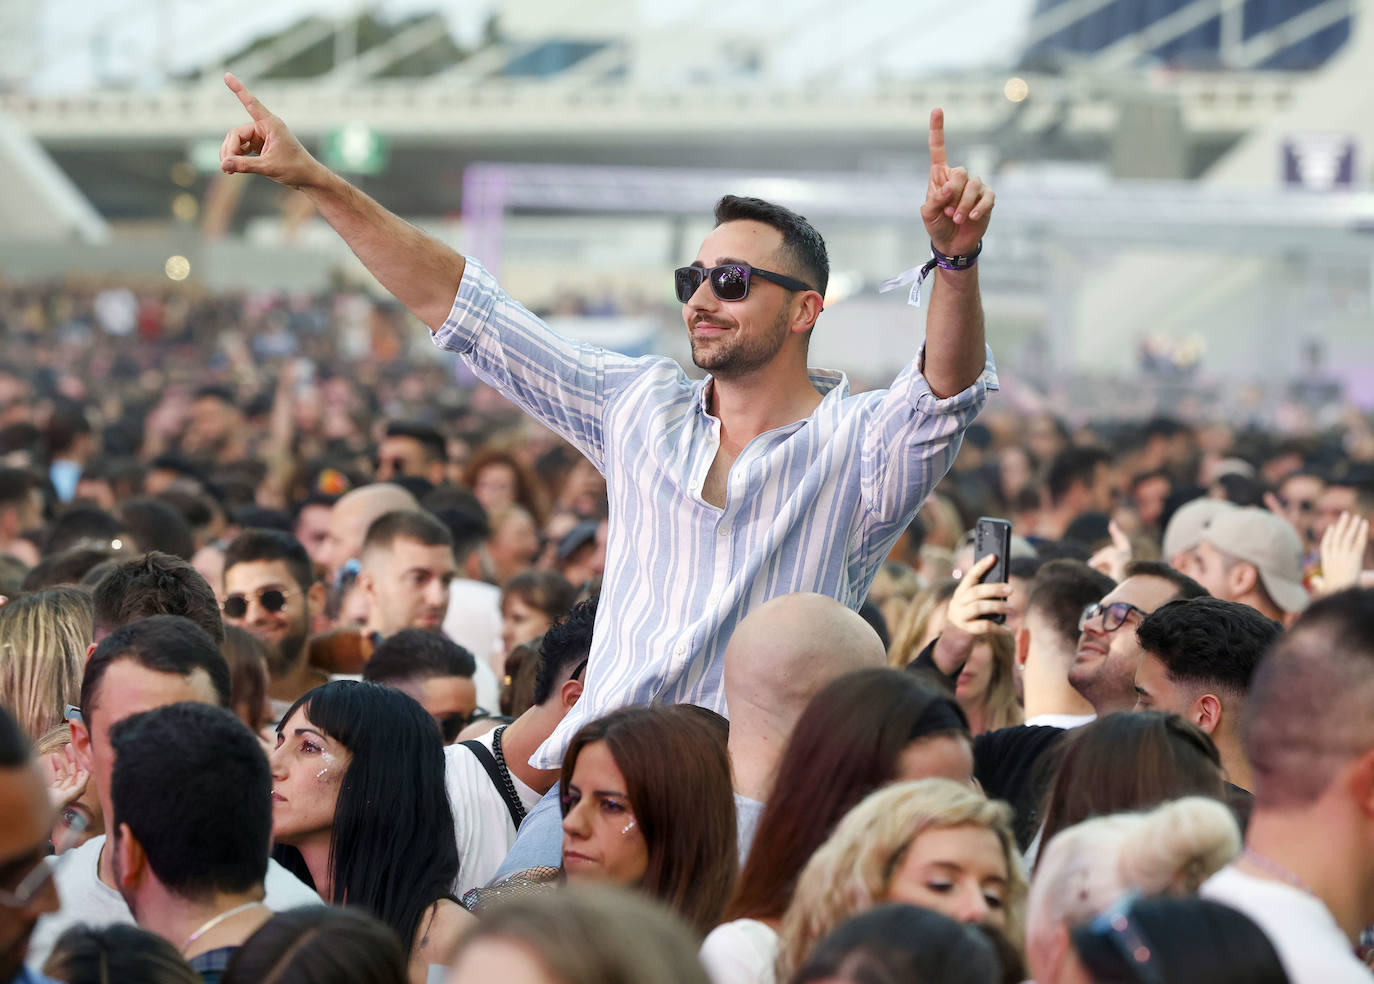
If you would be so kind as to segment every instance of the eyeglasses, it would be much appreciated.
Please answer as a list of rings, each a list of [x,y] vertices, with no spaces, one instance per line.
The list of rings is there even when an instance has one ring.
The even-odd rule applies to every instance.
[[[277,588],[268,588],[255,593],[258,604],[269,613],[278,613],[284,609],[291,591]],[[246,615],[248,608],[248,598],[253,596],[236,593],[225,597],[222,607],[224,614],[231,618],[241,618]]]
[[[1137,613],[1143,616],[1147,614],[1144,610],[1132,604],[1122,601],[1118,601],[1105,606],[1099,603],[1092,603],[1084,608],[1078,622],[1078,630],[1082,632],[1090,620],[1101,613],[1104,632],[1114,632],[1124,624],[1132,613]]]
[[[53,879],[56,870],[43,858],[38,858],[33,866],[13,886],[0,887],[0,907],[21,910],[28,908]],[[75,813],[61,842],[56,845],[56,853],[60,854],[74,845],[87,828],[89,822],[83,814]]]
[[[742,301],[748,296],[751,278],[756,276],[791,290],[802,291],[814,291],[812,287],[794,278],[741,263],[730,263],[707,268],[699,266],[688,266],[677,268],[674,272],[676,295],[680,302],[686,304],[696,292],[704,280],[708,280],[715,298],[725,301]]]
[[[1115,980],[1121,971],[1103,966],[1110,958],[1103,950],[1112,951],[1123,961],[1135,980],[1145,984],[1165,984],[1154,950],[1133,912],[1139,894],[1131,893],[1085,926],[1073,931],[1074,942],[1087,969],[1097,980]]]
[[[569,677],[570,680],[578,680],[588,664],[588,659],[583,659],[577,666]]]

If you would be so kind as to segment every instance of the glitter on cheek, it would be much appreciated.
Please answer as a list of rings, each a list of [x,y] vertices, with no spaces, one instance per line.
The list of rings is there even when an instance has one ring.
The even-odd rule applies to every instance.
[[[621,831],[622,836],[628,835],[633,830],[637,827],[637,823],[635,819],[631,819]]]

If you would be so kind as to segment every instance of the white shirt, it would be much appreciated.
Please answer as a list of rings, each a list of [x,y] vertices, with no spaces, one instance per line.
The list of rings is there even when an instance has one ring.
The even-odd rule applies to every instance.
[[[456,579],[451,582],[449,603],[442,626],[445,636],[472,652],[477,666],[473,678],[479,706],[494,714],[500,711],[500,680],[493,668],[493,661],[499,652],[504,663],[501,643],[502,619],[500,608],[501,590],[484,582],[467,579]]]
[[[116,924],[135,925],[135,920],[121,895],[98,877],[99,860],[106,838],[101,835],[62,855],[46,859],[54,868],[53,879],[59,895],[60,909],[39,918],[32,935],[26,960],[30,966],[39,967],[46,961],[56,940],[69,928],[79,923],[100,927]],[[264,904],[278,912],[297,907],[322,904],[319,895],[274,860],[269,860],[264,884],[265,892]]]
[[[496,873],[516,839],[516,829],[504,800],[482,764],[471,750],[459,743],[445,748],[445,782],[453,815],[459,859],[459,872],[453,891],[460,898],[472,888],[484,886]],[[512,773],[511,778],[520,801],[528,812],[542,796]],[[474,739],[491,751],[494,729]]]
[[[1029,726],[1047,726],[1069,730],[1083,726],[1096,720],[1096,714],[1079,715],[1061,714],[1041,714],[1025,720],[1024,725]]]
[[[1325,905],[1311,894],[1282,882],[1249,874],[1232,865],[1224,868],[1203,884],[1200,895],[1239,910],[1257,923],[1274,946],[1292,984],[1370,984],[1374,976],[1356,957],[1351,944]]]
[[[932,393],[916,357],[887,389],[851,394],[843,373],[814,369],[809,378],[823,398],[811,416],[756,436],[728,469],[725,508],[706,502],[702,489],[720,447],[721,421],[710,413],[712,380],[691,380],[671,358],[626,356],[560,336],[506,294],[478,262],[469,258],[450,315],[432,338],[436,346],[461,355],[476,375],[577,448],[606,477],[610,522],[604,576],[582,696],[530,761],[537,768],[557,767],[571,738],[584,724],[622,706],[693,703],[725,714],[722,653],[737,624],[749,611],[771,598],[795,592],[819,592],[857,610],[888,553],[957,453],[964,431],[999,384],[988,351],[984,371],[968,389],[943,400]]]
[[[779,935],[765,923],[751,919],[740,919],[717,926],[705,939],[699,952],[701,962],[713,984],[775,984],[775,966],[780,943]]]

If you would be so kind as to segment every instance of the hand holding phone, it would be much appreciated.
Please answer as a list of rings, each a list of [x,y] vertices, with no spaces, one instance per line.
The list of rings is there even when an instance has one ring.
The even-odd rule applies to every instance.
[[[1010,551],[1011,525],[1005,520],[981,516],[975,524],[975,562],[966,579],[977,577],[978,585],[991,590],[977,593],[982,601],[1001,599],[1003,603],[1000,608],[985,608],[974,617],[1002,625],[1006,620]],[[979,565],[987,558],[992,558],[991,564]]]

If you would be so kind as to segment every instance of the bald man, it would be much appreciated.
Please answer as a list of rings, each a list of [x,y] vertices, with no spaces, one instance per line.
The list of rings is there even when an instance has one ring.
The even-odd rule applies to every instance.
[[[746,858],[763,805],[770,794],[781,756],[796,723],[812,697],[835,678],[858,669],[886,666],[886,652],[876,632],[860,615],[833,599],[819,594],[799,593],[777,597],[756,608],[735,628],[724,654],[724,685],[730,720],[729,751],[734,776],[741,864]]]
[[[340,569],[349,561],[358,557],[367,531],[374,521],[389,512],[400,510],[412,511],[420,508],[418,501],[407,489],[391,483],[374,483],[348,492],[335,502],[330,513],[327,530],[318,555],[326,570],[326,583],[334,585]]]

